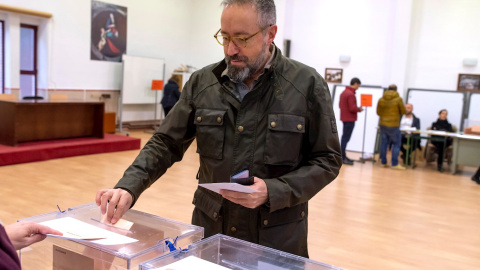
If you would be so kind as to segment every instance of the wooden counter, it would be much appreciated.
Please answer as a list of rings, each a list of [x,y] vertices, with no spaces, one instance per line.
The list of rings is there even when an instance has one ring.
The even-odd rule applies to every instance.
[[[34,101],[10,102],[12,101],[0,101],[0,144],[15,146],[19,143],[23,142],[85,137],[92,137],[103,138],[104,134],[103,130],[104,112],[104,103],[100,102],[56,102]]]

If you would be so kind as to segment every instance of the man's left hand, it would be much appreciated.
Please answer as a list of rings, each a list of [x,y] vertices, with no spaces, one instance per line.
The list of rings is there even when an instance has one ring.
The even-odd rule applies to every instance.
[[[237,204],[239,204],[245,207],[253,209],[267,202],[268,200],[268,192],[267,187],[265,181],[259,178],[254,177],[254,184],[248,187],[258,190],[260,192],[246,193],[239,192],[228,190],[221,190],[220,193],[224,198]]]

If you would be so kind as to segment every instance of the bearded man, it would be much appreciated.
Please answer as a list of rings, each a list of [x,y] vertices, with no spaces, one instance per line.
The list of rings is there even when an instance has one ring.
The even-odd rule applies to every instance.
[[[411,162],[411,152],[417,149],[421,150],[420,139],[420,134],[408,134],[402,133],[402,143],[400,151],[401,151],[401,158],[403,159],[405,166],[409,166]],[[413,105],[409,103],[405,105],[405,115],[402,116],[400,123],[400,130],[411,130],[411,128],[415,128],[416,130],[420,130],[420,119],[416,117],[413,113]],[[405,147],[403,146],[408,143],[407,136],[411,136],[410,139],[410,144]],[[407,158],[408,155],[408,160]]]
[[[183,90],[180,99],[115,187],[98,191],[96,201],[109,221],[115,223],[135,202],[143,191],[157,180],[175,162],[180,161],[189,145],[196,139],[200,162],[197,178],[199,183],[230,182],[232,175],[243,172],[253,179],[250,187],[258,192],[244,193],[222,189],[219,194],[199,186],[194,195],[192,224],[204,227],[205,237],[220,233],[302,256],[308,257],[307,242],[308,201],[323,188],[336,178],[342,163],[342,159],[330,94],[324,79],[312,68],[285,57],[273,43],[277,30],[274,0],[224,0],[221,18],[221,27],[213,37],[223,48],[226,59],[193,73]]]

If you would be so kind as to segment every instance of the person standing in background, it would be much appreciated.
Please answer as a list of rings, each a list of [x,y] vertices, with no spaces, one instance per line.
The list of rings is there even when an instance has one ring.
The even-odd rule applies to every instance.
[[[351,86],[347,86],[340,96],[339,104],[340,110],[340,119],[343,123],[343,132],[341,140],[341,147],[343,162],[343,164],[349,165],[353,165],[353,160],[349,159],[346,155],[346,147],[351,137],[355,124],[357,120],[357,116],[358,112],[362,112],[363,108],[357,106],[355,91],[361,86],[361,81],[357,78],[352,78],[350,85]]]
[[[167,116],[169,112],[177,102],[179,100],[180,96],[179,86],[180,82],[180,75],[174,74],[173,74],[164,88],[163,99],[162,97],[161,103],[163,107],[165,113],[165,117]]]
[[[400,150],[401,142],[400,122],[402,115],[404,115],[406,111],[405,106],[402,99],[397,92],[397,87],[395,84],[391,84],[377,103],[377,114],[380,118],[380,133],[381,137],[380,156],[382,167],[388,167],[386,155],[387,155],[387,148],[390,143],[393,143],[392,148],[391,165],[393,169],[403,170],[406,168],[398,164],[398,158]]]

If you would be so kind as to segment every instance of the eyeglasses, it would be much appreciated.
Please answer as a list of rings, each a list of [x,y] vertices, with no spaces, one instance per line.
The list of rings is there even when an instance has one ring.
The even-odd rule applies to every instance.
[[[220,28],[214,36],[214,37],[220,45],[224,46],[228,46],[231,40],[235,46],[241,48],[245,48],[247,45],[247,41],[259,33],[273,25],[268,25],[255,33],[247,37],[232,37],[221,35],[219,35],[219,34],[221,30]]]

